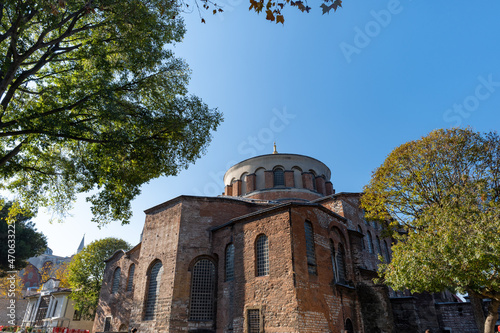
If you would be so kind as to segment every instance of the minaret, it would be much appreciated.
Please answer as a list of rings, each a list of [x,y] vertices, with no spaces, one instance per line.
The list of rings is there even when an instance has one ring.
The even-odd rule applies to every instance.
[[[84,246],[84,243],[85,233],[84,236],[83,236],[80,244],[77,250],[77,253],[81,252],[83,250]]]

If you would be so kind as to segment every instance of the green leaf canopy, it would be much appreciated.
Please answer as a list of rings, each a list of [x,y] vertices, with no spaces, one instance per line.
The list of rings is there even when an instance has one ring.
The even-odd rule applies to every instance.
[[[86,318],[93,319],[98,302],[101,288],[103,281],[105,266],[105,260],[111,257],[116,251],[121,250],[126,251],[130,249],[130,245],[123,240],[114,238],[105,238],[91,243],[80,252],[73,257],[68,268],[68,281],[72,289],[71,299],[73,299],[75,309]]]
[[[44,205],[64,217],[77,193],[92,191],[88,200],[93,204],[94,221],[103,224],[115,219],[127,223],[131,215],[130,202],[140,191],[141,184],[160,176],[174,175],[201,156],[210,140],[211,134],[223,119],[217,110],[208,108],[198,97],[186,95],[189,71],[185,62],[174,57],[171,51],[165,48],[166,43],[180,42],[185,31],[174,2],[162,0],[89,0],[85,1],[9,0],[0,4],[0,93],[0,189],[16,193],[23,204],[32,210]]]
[[[414,292],[452,290],[468,293],[476,297],[492,300],[488,318],[486,319],[485,332],[490,332],[496,321],[496,313],[500,300],[500,137],[494,132],[482,134],[469,129],[456,128],[447,130],[435,130],[425,137],[402,145],[394,150],[374,173],[371,182],[366,186],[362,201],[368,219],[376,219],[390,223],[390,230],[398,241],[393,247],[393,261],[380,266],[379,272],[387,284],[400,291],[407,288]]]

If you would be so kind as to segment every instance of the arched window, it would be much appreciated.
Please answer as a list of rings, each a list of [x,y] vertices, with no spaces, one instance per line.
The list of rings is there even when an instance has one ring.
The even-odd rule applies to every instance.
[[[306,250],[308,270],[309,274],[313,274],[316,275],[317,273],[317,269],[315,252],[314,235],[312,225],[312,223],[308,221],[305,221],[305,230]]]
[[[135,268],[135,264],[131,264],[129,268],[129,272],[128,276],[127,287],[126,291],[132,291],[133,287],[133,283]]]
[[[367,235],[368,249],[370,253],[374,253],[374,250],[372,237],[370,231],[367,231]]]
[[[386,241],[383,241],[384,249],[385,258],[387,263],[389,263],[391,259],[390,255],[389,248]]]
[[[148,285],[146,288],[147,294],[146,300],[145,315],[144,320],[152,320],[155,318],[157,307],[160,288],[161,277],[163,272],[163,267],[161,262],[157,261],[150,269]]]
[[[338,281],[338,282],[342,283],[346,283],[346,275],[345,256],[345,252],[344,247],[342,243],[339,243],[338,247],[337,258]]]
[[[240,178],[241,182],[241,195],[243,195],[247,193],[247,177],[248,173],[245,172],[245,174],[244,172]]]
[[[105,319],[104,330],[102,331],[107,332],[109,332],[111,329],[111,319],[113,318],[109,317],[106,317]]]
[[[231,242],[226,248],[225,255],[225,281],[232,281],[234,278],[234,246]]]
[[[214,319],[214,298],[216,282],[215,275],[215,266],[213,262],[207,259],[199,259],[193,267],[192,272],[190,307],[190,320],[197,321],[210,321]]]
[[[365,245],[364,236],[361,240],[362,246],[363,251],[365,249]],[[358,232],[362,234],[363,234],[363,230],[362,230],[361,226],[358,225]]]
[[[117,292],[119,288],[121,272],[121,270],[119,267],[115,269],[113,276],[112,288],[111,293],[113,294]]]
[[[353,326],[352,321],[348,318],[345,323],[344,329],[346,333],[354,333],[354,329]]]
[[[256,268],[256,276],[262,276],[269,275],[269,258],[268,239],[266,235],[261,235],[257,237],[255,248]]]
[[[274,187],[279,186],[283,186],[285,185],[284,176],[284,170],[280,168],[276,168],[273,172],[274,178]]]
[[[335,282],[339,281],[338,280],[337,271],[336,265],[337,267],[335,252],[335,247],[333,242],[330,238],[330,242],[331,258],[333,274]]]
[[[301,170],[298,166],[291,167],[294,174],[294,187],[297,188],[303,188],[302,175],[302,169]]]
[[[378,253],[378,254],[382,256],[383,255],[381,245],[380,240],[378,236],[376,236],[377,247]]]
[[[265,179],[265,169],[263,168],[259,168],[255,170],[255,190],[260,190],[266,188]]]

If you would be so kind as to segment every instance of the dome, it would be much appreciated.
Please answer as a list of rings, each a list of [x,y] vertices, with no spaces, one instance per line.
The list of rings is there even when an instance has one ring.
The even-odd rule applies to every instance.
[[[224,175],[225,195],[257,199],[291,201],[307,201],[316,199],[320,197],[334,193],[333,187],[330,181],[331,171],[325,164],[314,158],[302,155],[273,153],[266,155],[257,156],[243,161],[231,167]]]

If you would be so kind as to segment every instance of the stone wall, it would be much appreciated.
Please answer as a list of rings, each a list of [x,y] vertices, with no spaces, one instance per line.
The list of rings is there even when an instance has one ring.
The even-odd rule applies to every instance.
[[[477,333],[479,332],[475,324],[473,312],[472,307],[470,303],[436,303],[436,311],[438,316],[439,326],[443,328],[449,328],[454,333]]]
[[[138,273],[137,268],[139,263],[138,259],[141,245],[139,244],[131,250],[127,252],[118,252],[108,261],[106,267],[100,294],[100,300],[97,307],[93,330],[94,332],[103,331],[106,317],[111,317],[111,323],[110,330],[115,332],[122,331],[128,331],[130,324],[130,314],[132,309],[134,288],[128,290],[129,279],[138,280]],[[114,273],[118,266],[121,270],[120,279],[120,283],[117,291],[112,294],[112,289]],[[135,265],[133,277],[130,274],[131,265]]]
[[[214,232],[214,254],[219,258],[218,309],[217,314],[218,332],[246,332],[246,324],[248,309],[259,309],[265,332],[297,332],[297,305],[294,287],[291,236],[288,210],[278,210],[255,216],[250,216],[224,228],[219,229]],[[269,274],[264,276],[256,276],[255,255],[255,242],[259,235],[266,235],[268,239],[269,257]],[[224,259],[226,247],[230,242],[235,246],[234,263],[234,281],[224,281],[225,271]]]

